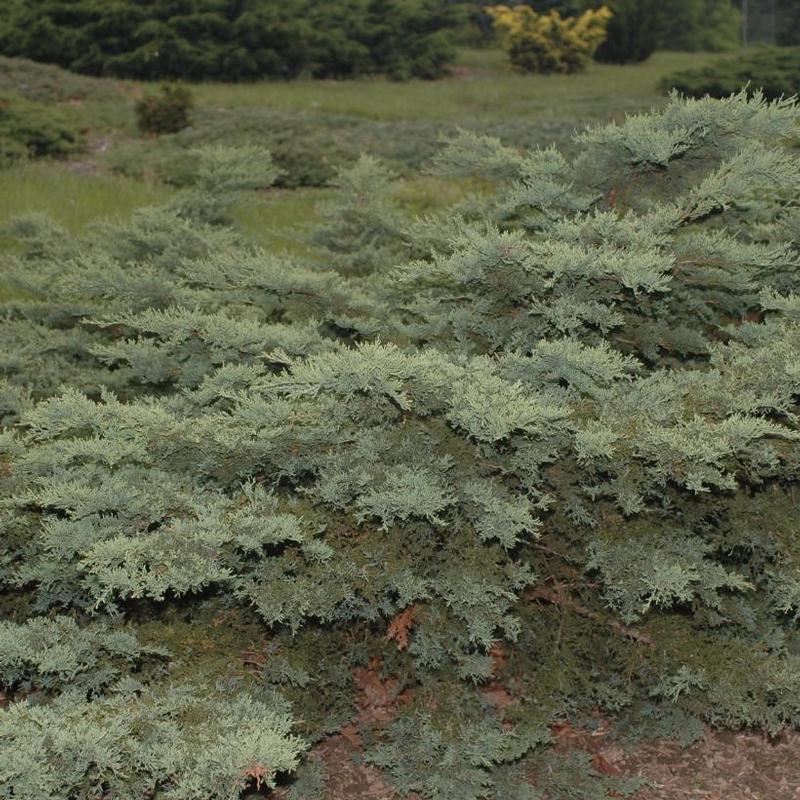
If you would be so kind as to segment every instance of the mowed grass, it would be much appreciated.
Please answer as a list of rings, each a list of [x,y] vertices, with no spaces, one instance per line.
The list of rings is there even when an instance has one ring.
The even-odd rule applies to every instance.
[[[40,162],[0,171],[0,252],[13,249],[13,240],[2,230],[13,217],[33,213],[43,213],[72,234],[80,234],[92,223],[105,218],[127,218],[138,208],[159,204],[168,200],[175,191],[162,184],[143,182],[108,174],[88,174],[71,172],[64,163]],[[237,206],[233,213],[234,223],[248,236],[266,248],[301,254],[307,253],[303,240],[303,227],[316,219],[316,205],[331,193],[326,189],[301,189],[292,191],[277,191],[254,195]]]
[[[665,99],[655,90],[659,79],[678,69],[703,65],[714,58],[714,54],[657,53],[642,64],[621,66],[591,63],[585,72],[573,75],[523,75],[512,72],[501,51],[464,51],[452,77],[433,82],[416,80],[405,83],[395,83],[374,79],[347,81],[271,81],[243,84],[210,83],[193,86],[199,104],[227,108],[267,106],[288,109],[310,109],[326,113],[356,115],[379,120],[446,120],[558,118],[591,122],[645,109]]]
[[[166,202],[175,191],[162,184],[142,182],[109,174],[76,173],[69,170],[66,164],[55,162],[38,162],[0,171],[0,252],[13,250],[13,239],[2,230],[13,217],[33,213],[43,213],[72,234],[81,234],[92,223],[105,218],[127,218],[137,209]],[[331,193],[328,189],[300,189],[292,191],[283,190],[253,195],[233,210],[234,223],[248,236],[266,248],[304,255],[308,251],[303,242],[305,225],[316,220],[316,205]]]
[[[106,174],[84,174],[73,172],[64,163],[50,162],[39,162],[15,167],[0,172],[0,226],[4,226],[11,217],[31,213],[44,213],[70,232],[79,233],[92,221],[105,217],[128,216],[137,208],[165,201],[173,191],[162,185],[142,182]]]
[[[276,190],[256,195],[234,208],[232,215],[235,225],[252,240],[268,250],[303,257],[312,256],[307,240],[309,226],[318,220],[317,208],[320,203],[332,195],[332,190],[324,188],[302,188],[290,190]]]

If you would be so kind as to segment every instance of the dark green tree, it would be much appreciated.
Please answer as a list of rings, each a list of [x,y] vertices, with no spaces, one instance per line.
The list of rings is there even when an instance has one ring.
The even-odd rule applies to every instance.
[[[800,3],[795,0],[777,0],[777,19],[776,23],[777,39],[776,43],[780,45],[800,45]]]
[[[321,4],[308,0],[285,3],[274,0],[192,0],[17,0],[8,0],[6,12],[0,26],[0,52],[61,65],[76,72],[153,80],[169,78],[243,80],[266,76],[291,78],[305,72],[321,77],[347,77],[364,74],[384,73],[394,78],[441,76],[452,56],[446,34],[459,22],[457,7],[441,0],[338,0]]]
[[[659,44],[662,21],[663,0],[610,0],[602,3],[591,2],[587,4],[591,7],[606,5],[613,11],[614,15],[609,25],[607,38],[595,54],[597,60],[616,63],[625,63],[642,61],[649,57]]]
[[[733,49],[739,44],[741,35],[741,14],[730,0],[665,0],[660,5],[662,10],[660,26],[659,48],[683,51],[720,51]]]

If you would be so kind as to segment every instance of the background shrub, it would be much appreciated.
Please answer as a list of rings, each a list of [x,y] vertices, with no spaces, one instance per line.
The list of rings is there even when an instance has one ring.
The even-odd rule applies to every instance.
[[[433,78],[442,75],[453,55],[446,36],[459,18],[454,6],[442,0],[332,0],[323,4],[307,0],[244,0],[235,4],[224,0],[201,0],[177,5],[173,0],[116,0],[7,0],[4,18],[0,24],[0,50],[7,55],[23,56],[44,62],[55,63],[79,73],[144,79],[243,80],[266,76],[291,78],[307,72],[317,77],[348,77],[381,72],[397,80],[410,77]]]
[[[135,110],[138,127],[144,133],[157,134],[176,133],[188,126],[191,120],[190,114],[194,103],[192,94],[186,87],[174,85],[163,85],[157,94],[147,93],[136,103]]]
[[[793,0],[777,0],[777,14],[778,14],[776,27],[777,37],[777,44],[786,46],[800,45],[800,4]]]
[[[611,0],[606,4],[613,14],[607,28],[607,36],[595,53],[597,60],[614,63],[627,63],[643,61],[652,54],[659,44],[659,26],[657,22],[660,15],[661,4],[660,0]]]
[[[134,141],[116,146],[107,157],[112,170],[131,177],[152,177],[174,186],[185,186],[192,183],[196,161],[188,152],[201,144],[261,145],[269,150],[279,174],[275,185],[284,188],[328,185],[340,167],[354,163],[363,152],[380,157],[402,174],[419,169],[440,149],[442,140],[454,136],[460,128],[496,136],[506,144],[527,148],[553,143],[570,144],[575,124],[569,119],[515,120],[451,123],[423,120],[377,121],[362,117],[273,108],[233,108],[224,110],[203,108],[193,114],[192,126],[172,135],[165,135],[156,140]]]
[[[633,63],[645,60],[657,49],[685,51],[722,50],[734,48],[740,41],[741,14],[728,0],[527,0],[523,5],[529,6],[539,13],[548,13],[554,10],[565,16],[576,16],[588,9],[593,10],[606,6],[614,13],[607,27],[607,35],[594,54],[597,60],[610,63]]]
[[[602,1],[614,14],[609,24],[607,37],[598,49],[595,57],[600,61],[612,63],[630,63],[643,61],[657,49],[690,51],[731,49],[739,43],[741,16],[728,0],[607,0]],[[583,0],[585,6],[596,8],[602,0]]]
[[[751,90],[761,89],[767,97],[773,99],[783,96],[789,97],[800,92],[800,48],[759,47],[742,56],[721,59],[703,68],[679,72],[665,78],[660,84],[663,91],[675,89],[687,96],[700,97],[707,95],[718,98],[725,97],[749,85]]]
[[[546,14],[539,14],[526,5],[512,7],[497,4],[486,9],[492,18],[513,65],[522,71],[536,73],[571,73],[583,69],[605,37],[611,14],[605,6],[595,10],[588,10],[575,17],[562,17],[558,11],[553,10]]]
[[[0,97],[0,165],[4,166],[22,158],[64,157],[81,150],[85,143],[81,131],[59,110],[50,108],[44,104],[27,100],[19,95],[4,92]]]
[[[660,9],[658,48],[683,51],[722,51],[736,48],[740,44],[742,19],[739,10],[733,6],[730,0],[665,0],[657,5]]]

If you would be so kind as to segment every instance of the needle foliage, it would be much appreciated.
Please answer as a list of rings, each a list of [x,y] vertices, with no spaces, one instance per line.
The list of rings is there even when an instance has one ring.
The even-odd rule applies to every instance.
[[[777,731],[800,724],[800,549],[799,540],[800,160],[784,143],[796,130],[797,105],[743,94],[720,100],[672,100],[664,110],[581,133],[575,159],[551,149],[523,153],[473,133],[454,138],[437,157],[433,170],[479,188],[453,206],[410,221],[391,202],[391,173],[371,158],[338,176],[342,194],[325,208],[313,262],[261,251],[228,226],[226,213],[238,192],[273,180],[276,172],[262,150],[203,149],[198,181],[169,203],[72,238],[41,216],[15,220],[18,251],[6,260],[2,280],[18,284],[18,299],[5,303],[0,331],[0,485],[0,600],[9,613],[0,630],[0,678],[11,705],[0,713],[0,797],[18,800],[115,797],[234,798],[246,787],[293,781],[319,789],[320,775],[300,760],[310,744],[356,720],[369,758],[401,793],[440,798],[604,797],[637,787],[593,772],[590,762],[549,754],[550,724],[600,708],[648,735],[693,736],[702,723]],[[359,703],[367,673],[390,695],[387,714],[370,720]],[[501,688],[506,702],[493,706],[486,687]]]

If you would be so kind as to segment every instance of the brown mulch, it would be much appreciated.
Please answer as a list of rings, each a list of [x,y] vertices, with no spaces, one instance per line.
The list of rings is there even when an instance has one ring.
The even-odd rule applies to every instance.
[[[677,742],[664,740],[644,742],[625,748],[613,734],[613,721],[598,716],[596,729],[588,730],[565,723],[552,725],[554,751],[563,755],[581,751],[591,755],[594,768],[600,773],[622,777],[642,777],[648,785],[635,794],[633,800],[800,800],[800,732],[787,732],[772,740],[759,733],[706,730],[702,739],[689,747],[683,747]],[[408,693],[400,691],[396,679],[380,677],[381,660],[374,659],[365,667],[354,670],[359,712],[356,720],[312,749],[311,758],[322,760],[326,765],[327,780],[324,800],[400,800],[381,771],[363,762],[363,748],[360,731],[364,729],[380,730],[393,719],[399,709],[411,700]],[[479,690],[499,713],[515,702],[501,684],[490,684]],[[499,650],[494,657],[501,663],[505,654]]]
[[[635,800],[800,800],[800,733],[788,732],[774,740],[757,733],[706,730],[704,738],[685,749],[677,742],[663,740],[641,743],[626,750],[610,736],[610,725],[606,724],[591,732],[566,726],[555,729],[555,748],[562,753],[581,749],[592,754],[595,769],[606,774],[630,777],[639,776],[649,781],[651,785],[635,794]]]
[[[327,774],[325,800],[397,800],[398,797],[383,777],[381,770],[373,766],[359,762],[360,748],[344,735],[329,738],[320,744],[315,750],[325,762]]]
[[[642,742],[626,747],[614,735],[614,721],[597,714],[593,730],[564,723],[551,725],[554,751],[562,755],[578,752],[589,753],[596,772],[626,778],[641,777],[648,783],[631,800],[800,800],[800,732],[788,731],[773,739],[756,732],[717,731],[706,727],[702,739],[688,747],[666,740]],[[400,800],[381,770],[364,762],[361,732],[366,729],[376,733],[389,724],[401,708],[412,701],[410,692],[404,691],[396,678],[382,674],[382,660],[374,657],[364,666],[353,670],[358,712],[352,722],[311,749],[309,758],[324,761],[327,778],[323,800]],[[502,718],[504,711],[516,703],[502,683],[491,682],[477,689]],[[416,612],[406,608],[390,626],[386,638],[404,650],[408,632],[413,626]],[[262,642],[242,654],[245,669],[257,672],[267,657]],[[501,646],[491,652],[500,669],[508,656]],[[271,794],[255,793],[252,797],[285,800],[286,789]],[[423,800],[414,796],[403,800]],[[5,698],[0,692],[0,707]]]
[[[640,792],[636,800],[800,800],[800,735],[796,733],[786,734],[773,742],[761,734],[708,731],[704,739],[685,749],[675,742],[654,742],[642,745],[618,759],[618,766],[626,775],[643,775],[654,783],[654,787]],[[615,753],[607,753],[606,758],[610,760]]]
[[[707,731],[704,739],[685,749],[675,742],[664,741],[644,743],[625,751],[602,727],[593,733],[576,729],[557,730],[555,748],[562,753],[580,750],[592,753],[594,767],[600,772],[628,777],[641,776],[652,784],[635,795],[633,800],[800,800],[800,733],[786,734],[773,741],[759,734]],[[350,729],[324,741],[314,749],[314,756],[325,760],[328,776],[324,800],[399,800],[378,769],[360,762],[361,744]]]

